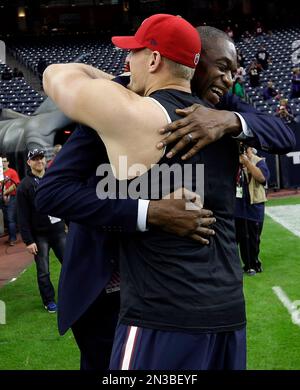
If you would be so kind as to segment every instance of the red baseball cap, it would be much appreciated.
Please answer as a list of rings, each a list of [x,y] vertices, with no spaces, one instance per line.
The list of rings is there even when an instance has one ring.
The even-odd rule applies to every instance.
[[[201,42],[198,32],[191,24],[181,17],[167,14],[155,14],[144,20],[134,36],[118,36],[112,37],[112,42],[118,47],[124,49],[138,49],[147,48],[153,51],[158,51],[163,56],[173,61],[192,68],[195,68],[200,58]]]

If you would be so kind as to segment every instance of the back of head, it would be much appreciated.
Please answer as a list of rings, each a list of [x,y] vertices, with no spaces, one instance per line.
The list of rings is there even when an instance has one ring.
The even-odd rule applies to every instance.
[[[166,64],[167,64],[169,72],[172,76],[173,77],[177,79],[183,79],[189,81],[191,81],[194,75],[195,71],[195,69],[191,68],[168,59],[164,57],[163,59]]]

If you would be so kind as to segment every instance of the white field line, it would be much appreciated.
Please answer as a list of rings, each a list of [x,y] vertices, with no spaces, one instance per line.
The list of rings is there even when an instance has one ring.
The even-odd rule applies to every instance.
[[[275,221],[280,224],[291,232],[298,237],[300,237],[300,205],[287,205],[285,206],[278,206],[266,207],[266,214],[272,218]]]
[[[7,284],[15,282],[21,275],[27,271],[27,268],[26,268],[18,274],[17,277],[15,277],[8,281]]]
[[[0,300],[0,325],[5,325],[6,323],[6,305],[4,301]]]
[[[291,316],[292,323],[296,325],[300,326],[300,300],[297,300],[292,302],[287,295],[282,289],[280,286],[273,286],[272,289],[284,306],[288,311]]]
[[[5,325],[6,323],[6,306],[4,301],[0,301],[0,323],[1,325]],[[15,282],[19,276],[20,277],[23,273],[25,273],[27,269],[26,267],[22,272],[20,272],[18,276],[13,278],[7,282],[7,284]]]

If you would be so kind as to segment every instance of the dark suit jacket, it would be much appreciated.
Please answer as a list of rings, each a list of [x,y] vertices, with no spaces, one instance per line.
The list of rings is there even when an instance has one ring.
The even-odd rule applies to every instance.
[[[104,145],[95,132],[80,125],[64,146],[40,183],[37,193],[36,203],[39,211],[71,221],[60,279],[58,307],[58,320],[60,333],[63,334],[86,310],[101,292],[110,278],[115,257],[113,241],[114,237],[113,232],[132,232],[136,230],[137,220],[138,201],[132,200],[99,200],[96,195],[97,178],[95,172],[97,166],[108,161]],[[279,119],[272,116],[259,113],[253,108],[231,95],[226,95],[218,108],[240,112],[255,135],[254,146],[273,153],[285,153],[291,150],[295,144],[295,138],[293,132]]]
[[[70,222],[59,285],[58,314],[59,331],[62,335],[87,309],[100,293],[110,279],[116,257],[114,244],[114,234],[120,232],[129,232],[136,231],[138,200],[99,200],[96,194],[96,184],[101,179],[94,174],[99,164],[109,162],[104,145],[95,131],[83,126],[79,126],[70,137],[41,181],[36,196],[36,205],[41,212],[60,217]]]

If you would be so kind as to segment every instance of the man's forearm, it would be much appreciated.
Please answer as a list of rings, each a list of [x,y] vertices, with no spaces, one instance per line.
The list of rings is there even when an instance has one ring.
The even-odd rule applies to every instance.
[[[70,63],[66,64],[53,64],[47,67],[44,73],[44,78],[47,78],[48,74],[54,73],[54,72],[58,74],[60,71],[64,72],[64,69],[72,70],[75,73],[79,73],[84,74],[88,77],[92,79],[106,79],[110,80],[114,78],[114,76],[103,71],[90,65],[78,63]]]
[[[110,80],[114,78],[114,76],[103,71],[92,66],[84,64],[77,64],[76,62],[75,66],[78,66],[78,69],[85,73],[87,76],[93,79],[105,79]]]
[[[13,192],[16,188],[16,187],[13,183],[9,188],[4,191],[4,195],[8,195]]]
[[[256,180],[260,183],[262,184],[265,183],[266,180],[261,170],[257,167],[250,161],[245,161],[245,163],[244,163],[247,168],[247,169],[251,174],[254,178]]]
[[[77,79],[82,79],[82,77],[86,77],[88,79],[105,79],[110,80],[115,77],[89,65],[78,63],[70,63],[66,64],[53,64],[47,67],[43,74],[43,84],[44,90],[48,96],[52,97],[54,101],[57,94],[57,87],[63,82],[66,84],[72,82]]]

